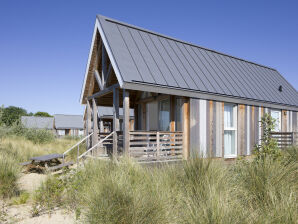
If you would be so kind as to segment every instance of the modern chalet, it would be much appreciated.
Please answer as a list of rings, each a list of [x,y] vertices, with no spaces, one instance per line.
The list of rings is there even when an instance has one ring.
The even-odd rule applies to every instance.
[[[277,121],[274,134],[282,147],[282,142],[288,140],[293,143],[295,134],[298,130],[298,94],[295,88],[275,69],[202,47],[112,19],[99,15],[96,19],[86,71],[80,99],[81,104],[86,105],[85,127],[88,138],[87,147],[89,151],[110,143],[111,154],[115,156],[128,155],[140,161],[160,161],[186,159],[194,155],[200,155],[206,157],[234,158],[240,155],[251,155],[254,145],[260,143],[262,138],[262,128],[259,122],[264,113],[270,113]],[[99,131],[98,107],[113,107],[113,125],[111,132],[104,135]],[[130,109],[134,109],[134,128],[130,129]],[[123,108],[123,126],[119,126],[119,108]]]

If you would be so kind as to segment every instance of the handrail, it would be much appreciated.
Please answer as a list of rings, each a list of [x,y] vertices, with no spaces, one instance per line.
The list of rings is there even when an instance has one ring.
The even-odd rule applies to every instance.
[[[100,144],[110,137],[114,132],[115,131],[112,132],[103,139],[101,140],[88,150],[79,156],[78,155],[78,160],[84,156],[95,148]]]
[[[92,135],[93,135],[93,131],[92,133],[82,139],[77,143],[67,150],[62,154],[63,156],[63,162],[64,164],[64,159],[66,154],[76,147],[78,146],[84,141]]]

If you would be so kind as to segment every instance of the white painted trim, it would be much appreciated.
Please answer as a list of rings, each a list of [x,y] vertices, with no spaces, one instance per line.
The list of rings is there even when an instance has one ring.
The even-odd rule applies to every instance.
[[[207,101],[205,100],[200,99],[199,102],[199,124],[200,132],[199,130],[200,136],[200,154],[205,158],[207,155],[207,134],[206,136],[207,128],[207,116],[206,112],[207,106]]]
[[[236,104],[226,103],[223,105],[228,106],[232,106],[233,108],[233,127],[225,127],[224,125],[224,132],[228,130],[229,131],[235,131],[235,154],[226,155],[225,152],[225,146],[224,149],[224,158],[233,158],[237,157],[238,153],[238,130],[237,132],[238,126],[238,105]],[[224,140],[225,136],[223,139],[223,143],[224,145]],[[223,121],[224,123],[226,122],[224,121]]]

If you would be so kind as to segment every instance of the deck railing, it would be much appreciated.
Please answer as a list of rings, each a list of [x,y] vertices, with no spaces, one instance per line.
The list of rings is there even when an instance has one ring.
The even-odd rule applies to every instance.
[[[286,148],[293,145],[294,143],[294,133],[292,132],[271,132],[271,138],[275,139],[277,142],[279,148]]]
[[[139,162],[165,161],[168,160],[181,160],[183,157],[183,132],[146,131],[129,131],[130,138],[129,147],[129,156],[135,158]]]

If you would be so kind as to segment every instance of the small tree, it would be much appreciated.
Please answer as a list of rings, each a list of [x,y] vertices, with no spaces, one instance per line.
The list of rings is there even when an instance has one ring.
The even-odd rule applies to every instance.
[[[0,110],[2,111],[1,114],[2,114],[0,118],[1,119],[0,122],[1,124],[5,124],[6,126],[10,126],[19,120],[21,116],[27,115],[27,111],[25,109],[18,107],[12,106],[7,107]]]
[[[47,117],[53,117],[51,115],[46,112],[44,112],[38,111],[40,112],[36,112],[34,115],[34,116]]]
[[[276,120],[269,115],[271,114],[265,113],[260,122],[263,129],[263,137],[260,145],[256,145],[254,149],[254,154],[256,155],[256,159],[259,160],[264,160],[267,156],[271,156],[274,160],[280,156],[280,151],[277,144],[276,140],[271,137],[271,133],[274,129]]]

